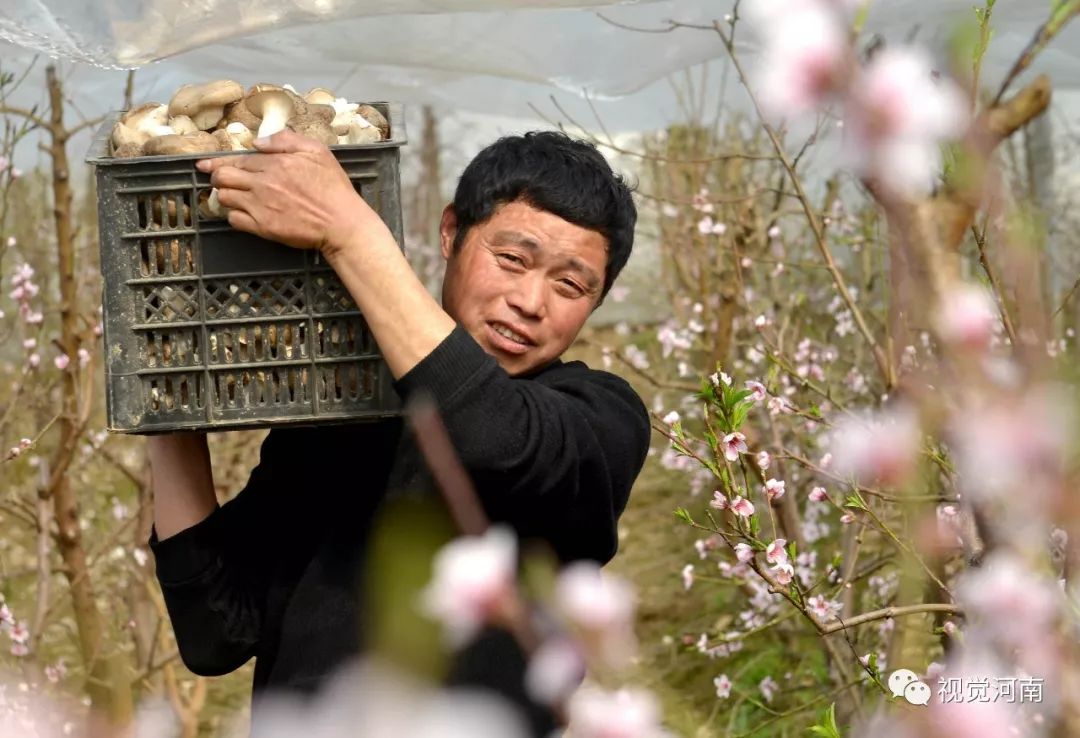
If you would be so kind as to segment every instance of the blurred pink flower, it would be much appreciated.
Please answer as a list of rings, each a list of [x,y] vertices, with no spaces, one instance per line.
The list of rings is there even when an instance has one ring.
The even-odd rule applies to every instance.
[[[14,625],[15,621],[11,612],[6,603],[0,602],[0,627],[5,626],[10,626]]]
[[[997,312],[992,298],[985,289],[971,285],[963,285],[950,291],[943,296],[936,318],[936,325],[943,339],[958,345],[976,350],[988,347],[994,334],[994,328],[998,321]]]
[[[746,6],[751,19],[756,21],[764,40],[759,85],[761,103],[767,115],[775,119],[796,116],[812,111],[825,103],[837,89],[843,78],[849,51],[846,33],[835,13],[826,4],[813,0],[779,3],[775,0],[759,1]]]
[[[758,467],[763,471],[768,469],[771,464],[771,457],[769,453],[763,450],[756,455],[755,459]]]
[[[840,522],[845,525],[852,523],[855,519],[855,516],[851,512],[847,512],[842,514],[840,518]]]
[[[90,362],[91,356],[90,352],[85,348],[79,348],[77,352],[78,361],[80,367],[84,367]]]
[[[992,635],[1006,643],[1018,647],[1047,632],[1056,617],[1060,605],[1064,604],[1056,583],[1026,565],[1015,555],[1005,552],[995,552],[980,567],[967,570],[956,587],[957,597],[970,615],[978,618],[979,625]]]
[[[616,692],[607,692],[595,687],[582,687],[570,700],[568,705],[569,733],[574,738],[659,738],[665,734],[660,725],[660,707],[657,698],[650,692],[638,689],[622,689]]]
[[[66,354],[63,353],[54,358],[54,363],[57,369],[62,371],[66,369],[70,362],[70,357]]]
[[[671,411],[662,418],[663,422],[668,425],[673,425],[680,420],[680,416],[678,412],[673,410]]]
[[[767,397],[767,391],[765,386],[760,382],[752,380],[745,381],[745,388],[750,390],[751,394],[748,397],[755,402],[760,402]]]
[[[782,413],[789,413],[792,409],[790,404],[784,397],[774,396],[768,401],[767,406],[768,410],[771,415],[776,415]]]
[[[771,501],[781,498],[785,493],[786,482],[772,478],[770,478],[765,482],[764,491],[767,499]]]
[[[824,487],[818,486],[813,487],[808,496],[811,501],[816,502],[820,502],[827,499],[827,493]]]
[[[914,469],[921,442],[921,431],[917,416],[913,410],[904,405],[874,415],[844,417],[835,427],[830,445],[834,452],[838,473],[845,475],[853,475],[859,482],[892,485],[900,483]]]
[[[681,573],[684,589],[687,590],[691,589],[694,582],[694,564],[687,564],[682,569]]]
[[[775,694],[778,690],[779,686],[774,679],[770,675],[761,680],[759,684],[759,689],[764,698],[767,702],[771,702]]]
[[[750,545],[741,542],[734,545],[734,549],[737,559],[741,563],[746,563],[750,561],[754,558],[754,550]]]
[[[555,599],[559,610],[565,618],[579,630],[584,644],[603,662],[613,666],[623,664],[631,659],[635,646],[633,623],[635,604],[635,594],[630,584],[621,578],[603,572],[595,562],[579,561],[566,566],[558,576],[555,588]]]
[[[732,684],[726,674],[722,674],[714,678],[713,683],[716,690],[717,697],[721,699],[727,699],[730,695]]]
[[[754,506],[749,500],[737,495],[731,502],[730,506],[733,512],[742,517],[748,517],[753,514],[755,510]]]
[[[857,80],[849,98],[845,129],[847,156],[853,168],[863,175],[881,183],[894,194],[907,195],[923,192],[930,186],[940,164],[939,141],[960,135],[967,123],[967,110],[963,94],[950,79],[934,80],[930,57],[915,49],[887,47],[874,56]]]
[[[720,490],[715,490],[712,499],[709,504],[713,509],[723,510],[729,508],[729,502],[725,494]]]
[[[457,538],[442,548],[436,555],[433,562],[433,578],[421,595],[425,611],[443,624],[449,639],[455,645],[462,645],[472,637],[513,591],[515,582],[517,545],[514,534],[505,527],[493,527],[482,536],[469,536]]]
[[[786,560],[776,564],[770,571],[778,584],[785,586],[789,585],[792,581],[794,576],[794,570],[792,565]]]
[[[841,605],[837,602],[828,600],[824,595],[816,595],[807,599],[807,605],[812,615],[821,623],[827,623],[835,619],[836,615],[841,610]]]
[[[766,552],[766,559],[768,563],[773,565],[784,562],[788,562],[789,558],[786,550],[787,540],[779,538],[767,545]]]
[[[748,449],[745,438],[745,435],[739,432],[734,432],[725,436],[722,440],[722,447],[725,458],[731,462],[737,461],[741,453],[746,453]]]
[[[553,705],[559,704],[571,696],[585,678],[586,668],[582,654],[570,639],[557,637],[545,640],[530,658],[525,677],[525,687],[531,697],[542,704]]]
[[[27,359],[27,362],[31,368],[37,368],[40,364],[40,355],[36,353],[32,353]]]
[[[12,624],[8,631],[9,638],[15,643],[24,644],[29,640],[30,634],[26,623],[22,622],[18,622]]]

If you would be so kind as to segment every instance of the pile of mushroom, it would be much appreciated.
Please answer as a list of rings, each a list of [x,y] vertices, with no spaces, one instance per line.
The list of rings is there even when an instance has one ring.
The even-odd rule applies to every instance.
[[[113,156],[119,158],[252,150],[254,138],[269,136],[287,128],[331,146],[373,143],[389,138],[389,126],[385,117],[373,106],[350,103],[324,88],[314,88],[302,97],[289,85],[257,84],[245,91],[239,83],[227,79],[204,84],[182,86],[167,104],[147,103],[125,113],[115,125],[111,135]]]

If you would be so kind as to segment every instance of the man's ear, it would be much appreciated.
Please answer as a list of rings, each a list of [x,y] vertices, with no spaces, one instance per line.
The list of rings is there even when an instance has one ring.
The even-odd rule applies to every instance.
[[[452,203],[445,205],[441,218],[439,230],[440,236],[440,247],[444,260],[449,260],[452,254],[455,240],[457,236],[458,226],[457,217]]]

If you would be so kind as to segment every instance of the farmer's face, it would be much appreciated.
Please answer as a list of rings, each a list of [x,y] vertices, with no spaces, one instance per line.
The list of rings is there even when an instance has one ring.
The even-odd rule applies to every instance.
[[[444,210],[440,229],[441,249],[447,265],[443,286],[443,307],[511,375],[527,374],[552,362],[569,347],[601,297],[607,257],[607,241],[600,233],[573,224],[561,218],[520,201],[500,205],[489,220],[471,227],[456,254],[453,248],[458,223],[451,205]]]

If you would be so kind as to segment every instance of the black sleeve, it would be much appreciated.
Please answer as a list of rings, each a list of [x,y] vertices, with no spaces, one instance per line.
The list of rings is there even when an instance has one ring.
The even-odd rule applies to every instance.
[[[421,390],[433,395],[457,450],[476,485],[484,507],[492,520],[509,522],[522,537],[545,538],[562,560],[589,558],[606,563],[617,550],[617,520],[626,504],[632,485],[646,458],[651,430],[646,407],[628,383],[616,376],[573,361],[530,378],[511,378],[460,325],[436,349],[394,385],[404,399]]]
[[[155,556],[156,570],[184,664],[194,673],[212,677],[231,672],[253,657],[265,619],[268,586],[290,540],[287,492],[296,483],[301,465],[289,460],[303,459],[305,436],[292,431],[274,430],[263,441],[259,461],[244,489],[203,521],[161,541],[153,531],[149,544]]]

